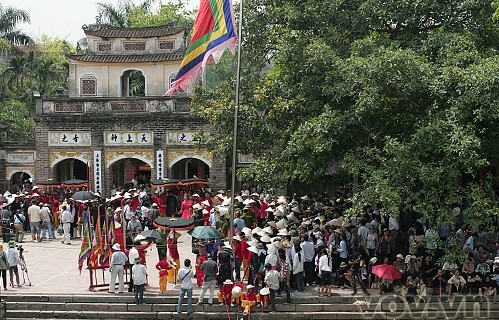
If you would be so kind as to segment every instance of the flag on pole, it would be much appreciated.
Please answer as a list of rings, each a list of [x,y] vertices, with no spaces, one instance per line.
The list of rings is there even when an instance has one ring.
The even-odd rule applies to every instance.
[[[98,207],[98,215],[96,223],[94,235],[92,241],[92,252],[90,256],[89,263],[90,267],[95,267],[98,265],[99,261],[99,254],[101,254],[102,248],[101,230],[100,215],[100,207]]]
[[[104,224],[102,228],[101,254],[99,258],[99,264],[102,266],[106,266],[109,264],[110,254],[111,256],[110,247],[110,243],[111,239],[109,230],[115,228],[109,228],[109,219],[110,221],[108,214],[106,214],[102,224]]]
[[[171,95],[178,90],[185,90],[191,81],[196,80],[201,69],[205,67],[208,62],[210,57],[217,63],[227,47],[234,54],[237,41],[237,37],[235,25],[234,12],[231,0],[201,0],[199,9],[192,32],[192,37],[186,51],[178,73],[170,88],[165,94]]]
[[[90,220],[90,216],[89,212],[82,212],[82,241],[80,253],[78,260],[78,268],[81,274],[84,262],[88,258],[92,251],[91,228]]]

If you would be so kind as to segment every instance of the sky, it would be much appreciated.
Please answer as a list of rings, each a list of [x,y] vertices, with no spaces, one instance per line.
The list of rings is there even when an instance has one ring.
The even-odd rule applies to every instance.
[[[95,18],[97,15],[97,2],[117,4],[120,0],[101,0],[97,1],[91,0],[0,0],[1,7],[8,7],[8,6],[27,11],[31,19],[31,24],[18,24],[19,29],[26,33],[36,40],[40,38],[42,34],[67,40],[75,46],[77,41],[85,36],[82,27],[85,24],[90,24],[95,23]],[[189,9],[198,6],[199,0],[181,0],[187,2]],[[136,4],[141,3],[141,0],[131,0]]]

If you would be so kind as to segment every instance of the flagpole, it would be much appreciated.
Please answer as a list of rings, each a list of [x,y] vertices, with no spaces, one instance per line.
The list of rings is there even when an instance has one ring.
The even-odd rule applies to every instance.
[[[233,140],[232,160],[231,171],[231,199],[230,206],[231,204],[230,217],[230,224],[229,241],[232,249],[233,247],[233,237],[232,232],[234,228],[234,224],[235,208],[234,204],[235,196],[236,170],[237,143],[238,120],[240,89],[240,80],[241,58],[241,45],[242,33],[243,11],[243,0],[239,0],[239,24],[238,28],[237,51],[237,60],[236,81],[235,96],[234,117]]]

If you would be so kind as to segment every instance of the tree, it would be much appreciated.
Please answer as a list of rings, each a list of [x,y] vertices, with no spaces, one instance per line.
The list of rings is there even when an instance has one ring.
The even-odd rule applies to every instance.
[[[157,26],[173,23],[177,25],[191,24],[193,20],[192,13],[185,8],[185,4],[178,0],[175,2],[169,2],[165,4],[161,3],[158,9],[154,9],[153,6],[156,1],[152,0],[147,0],[137,5],[129,0],[122,0],[115,6],[109,3],[97,3],[99,13],[101,17],[101,22],[116,27],[124,28],[125,27],[133,27],[131,28]]]
[[[1,141],[22,141],[31,138],[34,132],[35,126],[34,120],[29,115],[29,108],[23,103],[17,100],[12,99],[0,102],[0,123],[7,126],[7,133],[6,137],[0,136]]]
[[[381,204],[387,213],[396,214],[405,209],[415,210],[430,219],[452,221],[458,219],[452,212],[455,206],[466,208],[471,215],[459,218],[486,223],[499,211],[493,182],[477,175],[497,153],[499,132],[496,125],[498,117],[499,80],[497,70],[498,31],[491,19],[493,12],[489,2],[483,0],[444,2],[424,1],[399,1],[391,3],[367,0],[317,2],[312,1],[247,0],[245,16],[238,149],[259,159],[255,164],[237,174],[259,185],[287,186],[292,181],[311,183],[325,178],[330,164],[339,162],[352,180],[359,181],[353,199],[352,214],[367,203]],[[229,155],[231,147],[234,77],[213,89],[199,89],[192,103],[192,111],[213,124],[216,131],[210,136],[212,149],[224,155]]]
[[[21,31],[16,28],[19,23],[30,23],[30,19],[29,15],[26,11],[17,9],[12,7],[4,7],[0,5],[0,38],[4,39],[14,46],[23,45],[27,45],[33,42],[31,38],[27,35]]]

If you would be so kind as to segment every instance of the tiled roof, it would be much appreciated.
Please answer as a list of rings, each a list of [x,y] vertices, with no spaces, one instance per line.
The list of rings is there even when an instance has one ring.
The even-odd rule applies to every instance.
[[[93,36],[103,38],[142,38],[157,37],[174,35],[187,29],[184,27],[178,27],[173,24],[168,24],[168,25],[152,27],[134,28],[119,28],[106,25],[102,25],[98,26],[93,25],[89,27],[84,26],[84,31],[87,36]]]
[[[178,61],[182,60],[183,56],[183,52],[180,50],[176,50],[178,51],[168,53],[152,54],[130,54],[126,55],[112,54],[81,54],[67,55],[67,58],[71,60],[83,62],[115,63],[130,63],[153,62],[174,61]]]

